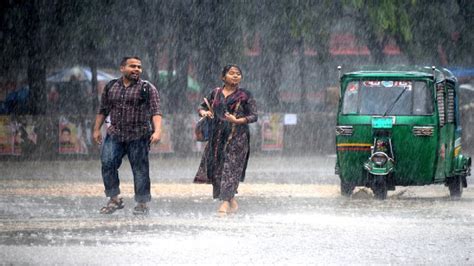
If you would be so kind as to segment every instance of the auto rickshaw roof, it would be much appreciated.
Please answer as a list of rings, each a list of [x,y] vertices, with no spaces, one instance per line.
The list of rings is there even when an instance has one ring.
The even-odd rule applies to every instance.
[[[410,78],[428,78],[435,79],[435,82],[441,82],[445,80],[455,83],[458,82],[456,78],[448,69],[425,66],[361,66],[356,71],[347,72],[342,75],[341,79],[352,78]]]

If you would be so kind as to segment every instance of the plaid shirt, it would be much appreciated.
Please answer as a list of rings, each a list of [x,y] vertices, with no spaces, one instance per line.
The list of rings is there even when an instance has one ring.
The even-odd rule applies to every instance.
[[[107,129],[107,134],[118,137],[120,141],[128,141],[138,139],[150,133],[151,129],[151,117],[157,115],[162,115],[160,104],[160,98],[157,89],[149,81],[148,84],[149,104],[143,99],[141,91],[142,85],[145,81],[140,80],[126,88],[123,83],[123,79],[121,77],[111,86],[107,93],[103,91],[98,114],[102,114],[106,116],[110,115],[110,125]]]

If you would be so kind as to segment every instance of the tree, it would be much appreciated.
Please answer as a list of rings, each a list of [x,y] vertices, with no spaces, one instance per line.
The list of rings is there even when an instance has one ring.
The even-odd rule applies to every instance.
[[[473,25],[472,16],[468,15],[474,9],[472,1],[438,0],[434,1],[424,0],[398,0],[394,1],[386,0],[380,1],[358,0],[343,0],[345,14],[354,19],[358,38],[365,41],[376,64],[381,64],[385,63],[384,47],[391,38],[395,40],[403,53],[411,64],[436,64],[445,65],[453,61],[464,60],[463,57],[470,54],[469,50],[472,33],[468,25]]]
[[[447,1],[435,0],[437,1],[417,0],[416,4],[406,10],[409,16],[412,20],[411,24],[412,38],[407,41],[397,37],[397,42],[412,63],[434,65],[447,65],[449,60],[446,49],[451,45],[451,37],[456,29],[455,23],[457,15],[459,11],[458,7],[455,1],[451,0]],[[414,18],[424,18],[417,20]]]
[[[452,37],[452,60],[457,64],[469,66],[474,64],[473,53],[474,33],[473,28],[474,30],[474,1],[468,0],[457,0],[457,4],[459,8],[459,12],[457,14],[455,22],[456,22],[455,30]]]
[[[220,72],[223,66],[230,63],[237,63],[242,61],[243,37],[242,21],[244,17],[245,2],[241,1],[231,1],[204,0],[200,1],[195,1],[193,6],[192,29],[190,33],[192,36],[192,46],[194,53],[193,60],[196,66],[197,70],[198,79],[201,83],[201,93],[205,95],[216,86],[216,81],[220,83]]]
[[[291,0],[273,1],[265,0],[256,2],[250,1],[246,4],[247,8],[245,12],[247,14],[246,19],[246,30],[250,33],[254,32],[259,35],[261,42],[260,69],[261,81],[261,87],[265,104],[262,108],[266,111],[279,111],[281,108],[279,98],[279,87],[281,83],[282,73],[282,68],[283,56],[290,52],[292,45],[287,43],[292,40],[290,26],[288,19],[287,9],[291,7]]]
[[[297,58],[299,69],[301,94],[300,95],[300,111],[306,112],[308,107],[307,98],[307,90],[309,86],[306,73],[307,69],[307,58],[305,51],[306,46],[311,46],[316,48],[317,52],[317,57],[318,69],[321,73],[321,80],[319,85],[324,87],[328,84],[323,81],[328,79],[327,67],[323,67],[329,58],[329,41],[331,32],[330,29],[334,22],[338,8],[338,2],[324,1],[317,2],[309,0],[301,0],[291,2],[292,5],[288,12],[288,18],[290,26],[290,33],[295,42],[296,50],[298,54]]]
[[[361,40],[365,40],[370,51],[375,64],[383,64],[385,60],[383,50],[387,44],[390,38],[395,37],[398,43],[407,43],[411,41],[413,36],[412,29],[412,22],[409,15],[408,10],[415,6],[417,0],[384,0],[380,1],[360,0],[347,0],[343,2],[346,9],[347,15],[354,19],[356,30],[356,36]]]

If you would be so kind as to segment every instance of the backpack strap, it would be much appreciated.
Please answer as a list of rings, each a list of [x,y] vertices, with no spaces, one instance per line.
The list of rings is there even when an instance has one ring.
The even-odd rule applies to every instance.
[[[146,104],[146,106],[149,110],[150,108],[150,83],[146,80],[142,80],[142,84],[140,90],[140,104]],[[147,124],[149,130],[150,130],[151,133],[153,130],[152,116],[150,114],[150,118]]]
[[[146,80],[141,80],[143,81],[140,90],[140,95],[141,99],[140,102],[143,103],[149,104],[149,82]],[[118,80],[119,79],[111,79],[106,85],[104,89],[105,93],[105,96],[108,97],[108,95],[109,91]]]
[[[104,90],[106,99],[108,98],[108,95],[109,91],[118,80],[119,79],[113,79],[109,81],[105,86]]]
[[[149,86],[150,86],[148,81],[147,80],[143,80],[141,87],[140,96],[141,94],[142,103],[143,101],[148,105],[149,103],[149,97],[150,99],[149,92]]]

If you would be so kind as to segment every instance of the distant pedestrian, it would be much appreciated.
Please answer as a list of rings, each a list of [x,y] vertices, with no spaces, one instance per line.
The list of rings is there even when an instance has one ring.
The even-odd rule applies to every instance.
[[[109,214],[124,207],[123,200],[119,198],[120,190],[119,186],[120,182],[118,170],[122,162],[122,158],[127,155],[131,165],[134,181],[135,200],[137,204],[132,213],[137,214],[147,214],[149,210],[147,204],[151,199],[149,169],[149,149],[150,143],[157,143],[161,136],[161,116],[160,99],[157,89],[150,83],[140,78],[142,71],[141,59],[137,57],[124,57],[120,65],[121,78],[109,82],[103,92],[99,109],[96,118],[93,135],[94,139],[98,144],[102,144],[101,151],[102,175],[105,188],[105,195],[110,198],[107,204],[99,211],[104,214]],[[110,125],[107,129],[107,133],[103,145],[100,129],[105,119],[110,114]]]
[[[244,181],[247,164],[249,157],[249,148],[250,136],[248,123],[256,122],[258,118],[256,102],[249,90],[238,87],[242,78],[242,70],[236,65],[228,65],[223,68],[221,77],[224,83],[223,87],[219,87],[211,91],[206,97],[212,108],[213,112],[210,111],[205,102],[202,102],[198,110],[200,116],[205,116],[212,117],[213,125],[213,130],[210,139],[207,144],[197,173],[194,180],[195,183],[209,183],[213,185],[213,197],[221,200],[222,202],[218,210],[219,215],[224,215],[228,213],[237,211],[238,205],[235,196],[237,193],[239,182]]]

